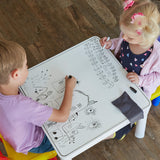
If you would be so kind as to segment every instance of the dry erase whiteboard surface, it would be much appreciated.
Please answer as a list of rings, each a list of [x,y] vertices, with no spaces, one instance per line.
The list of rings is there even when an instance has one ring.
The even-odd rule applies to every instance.
[[[76,86],[73,95],[72,109],[68,120],[64,123],[48,122],[43,127],[57,151],[63,156],[67,155],[90,142],[97,137],[107,132],[121,123],[127,120],[126,118],[111,102],[120,96],[125,91],[129,94],[132,99],[143,109],[147,108],[150,104],[150,102],[139,88],[130,82],[126,77],[126,73],[114,56],[109,50],[103,49],[100,45],[98,37],[92,37],[75,46],[29,69],[29,75],[25,84],[21,88],[24,94],[45,105],[55,108],[59,108],[63,99],[64,91],[64,79],[66,75],[72,75],[76,77],[79,82]],[[130,85],[137,90],[136,94],[129,89]]]

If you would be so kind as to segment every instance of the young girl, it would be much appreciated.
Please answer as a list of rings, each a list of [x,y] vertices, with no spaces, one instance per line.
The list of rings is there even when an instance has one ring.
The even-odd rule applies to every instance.
[[[65,82],[65,91],[63,100],[59,110],[43,105],[35,101],[30,98],[24,96],[18,92],[18,87],[24,83],[28,75],[28,71],[26,55],[25,50],[18,44],[12,41],[0,40],[0,132],[6,141],[8,141],[16,151],[27,154],[27,152],[40,153],[49,151],[54,150],[52,146],[47,138],[44,133],[41,127],[47,120],[52,121],[59,122],[63,122],[67,120],[69,116],[70,111],[72,104],[72,97],[74,88],[76,84],[76,80],[73,76],[67,77],[66,75]]]
[[[106,49],[111,49],[111,50],[115,49],[115,54],[124,68],[128,71],[127,77],[131,82],[135,83],[140,86],[149,98],[150,98],[152,94],[160,84],[160,44],[157,39],[159,35],[160,31],[159,25],[160,21],[160,14],[155,4],[149,0],[124,0],[124,10],[120,18],[120,25],[121,33],[119,38],[112,39],[106,42],[107,37],[101,38],[100,42],[103,47],[106,43]]]
[[[111,50],[115,49],[114,53],[124,68],[127,72],[127,78],[132,82],[136,84],[141,87],[146,94],[149,99],[152,93],[154,93],[156,89],[160,84],[160,44],[157,39],[159,35],[160,31],[159,25],[160,21],[160,14],[155,4],[149,0],[124,0],[124,10],[120,17],[120,23],[119,21],[121,32],[120,37],[107,41],[107,36],[99,40],[102,46],[106,45],[105,49],[111,49]],[[130,124],[116,133],[119,140],[120,139],[131,130]]]

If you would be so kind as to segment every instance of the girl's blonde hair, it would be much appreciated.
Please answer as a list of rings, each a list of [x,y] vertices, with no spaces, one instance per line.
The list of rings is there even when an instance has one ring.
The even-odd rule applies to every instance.
[[[135,33],[138,36],[142,36],[143,40],[143,41],[140,45],[144,46],[144,47],[152,45],[159,35],[160,33],[160,29],[159,25],[160,21],[160,14],[158,10],[157,5],[152,2],[149,0],[134,0],[134,4],[126,10],[124,10],[120,17],[120,25],[125,25],[126,27],[130,27]],[[132,19],[131,18],[134,14],[138,14],[136,13],[141,13],[145,16],[141,16],[141,25],[138,25],[138,23],[131,23]],[[137,29],[139,32],[139,30],[141,31],[141,35],[138,35],[137,32],[136,33]]]
[[[0,84],[8,84],[9,80],[9,76],[14,69],[22,68],[24,63],[26,54],[24,48],[17,43],[15,42],[4,40],[0,40]]]

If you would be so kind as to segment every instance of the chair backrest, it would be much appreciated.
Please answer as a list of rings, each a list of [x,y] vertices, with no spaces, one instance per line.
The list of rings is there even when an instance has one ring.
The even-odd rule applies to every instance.
[[[8,159],[13,160],[46,160],[51,159],[55,157],[56,157],[57,154],[55,150],[53,151],[42,153],[30,153],[30,152],[26,155],[22,153],[17,153],[7,141],[6,142],[0,133],[0,138],[1,138],[6,151],[8,156]]]

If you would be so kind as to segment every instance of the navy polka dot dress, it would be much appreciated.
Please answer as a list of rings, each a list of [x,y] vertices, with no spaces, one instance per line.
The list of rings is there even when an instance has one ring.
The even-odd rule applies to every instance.
[[[120,55],[119,60],[123,67],[127,72],[134,72],[138,74],[139,75],[142,68],[143,67],[141,67],[144,62],[150,55],[152,51],[153,47],[153,46],[145,52],[141,54],[137,55],[131,52],[133,51],[130,50],[129,43],[123,40],[122,44],[121,45],[121,51]]]

